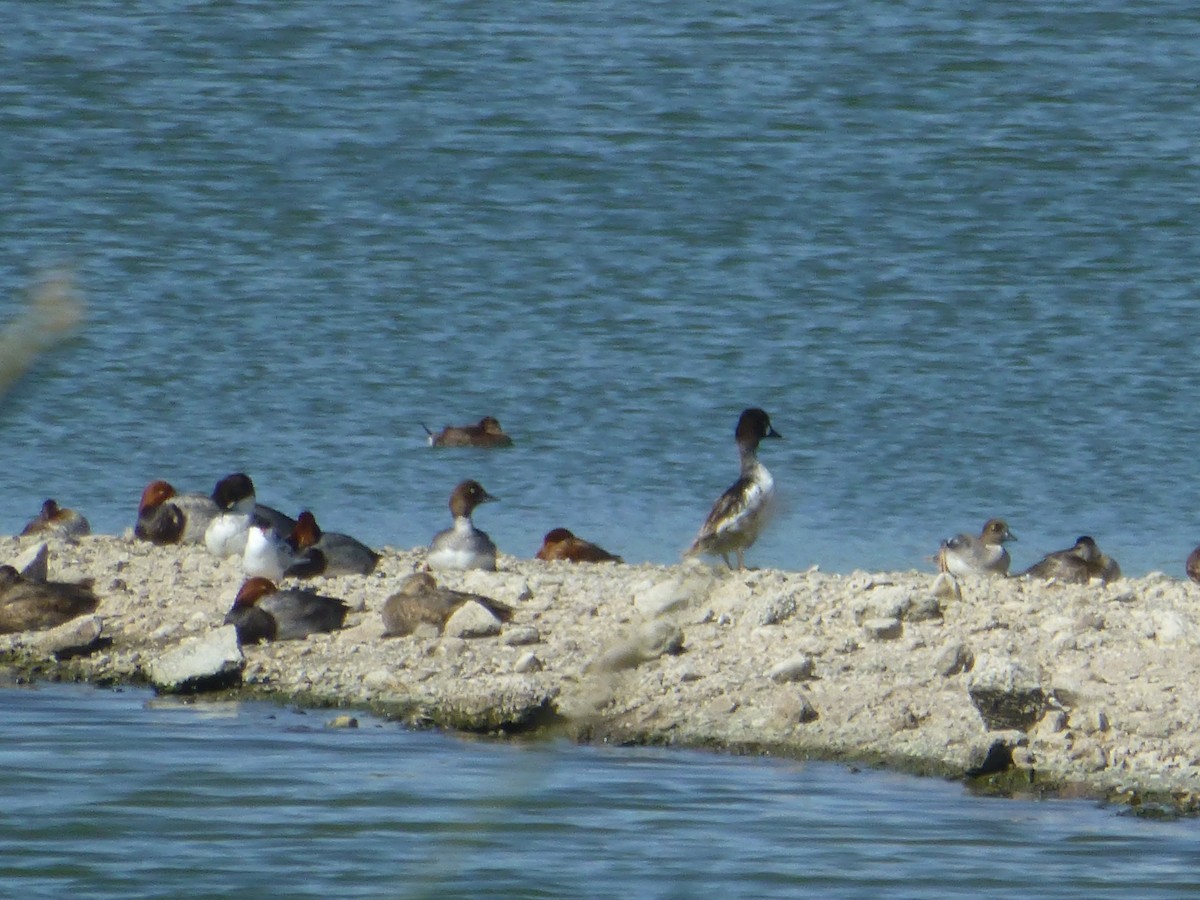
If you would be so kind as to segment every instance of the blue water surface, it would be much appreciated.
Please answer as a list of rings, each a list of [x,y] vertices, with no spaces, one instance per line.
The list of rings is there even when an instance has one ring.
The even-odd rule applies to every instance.
[[[976,897],[1042,896],[1096,898],[1189,896],[1199,889],[1195,822],[1134,820],[1088,802],[1008,800],[971,796],[960,783],[782,760],[721,757],[692,751],[468,742],[360,716],[358,729],[328,729],[334,713],[285,709],[263,703],[177,703],[133,689],[116,692],[69,686],[0,690],[6,739],[0,746],[0,892],[21,897],[590,897]]]
[[[6,27],[0,70],[0,318],[13,316],[47,267],[72,266],[89,309],[84,330],[38,365],[0,408],[8,475],[0,484],[0,532],[16,532],[48,495],[82,510],[100,531],[129,527],[141,488],[154,477],[203,491],[231,470],[251,472],[262,499],[380,545],[419,546],[446,523],[449,488],[473,476],[503,500],[479,517],[504,551],[528,557],[551,527],[564,525],[634,560],[675,561],[737,469],[731,430],[741,408],[761,404],[786,438],[763,451],[780,487],[780,514],[749,562],[788,568],[923,568],[940,539],[1000,514],[1018,535],[1017,567],[1090,532],[1133,575],[1158,567],[1175,574],[1200,536],[1191,415],[1200,362],[1192,342],[1200,143],[1200,10],[1180,2],[1019,5],[761,3],[742,11],[713,3],[429,4],[302,1],[290,4],[0,3]],[[421,426],[471,422],[495,414],[518,441],[511,453],[429,452]]]

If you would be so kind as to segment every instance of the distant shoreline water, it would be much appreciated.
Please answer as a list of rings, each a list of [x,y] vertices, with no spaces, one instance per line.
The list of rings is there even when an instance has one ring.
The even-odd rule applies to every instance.
[[[513,16],[480,3],[421,13],[366,1],[335,18],[308,2],[283,18],[252,7],[163,19],[152,5],[64,10],[51,33],[31,10],[11,9],[14,51],[0,66],[11,99],[1,111],[0,319],[11,320],[30,281],[54,263],[73,267],[89,313],[77,337],[44,359],[0,409],[9,458],[0,494],[0,532],[14,532],[48,495],[81,510],[106,534],[129,526],[140,489],[155,477],[201,491],[230,470],[250,472],[264,500],[380,545],[421,547],[446,521],[449,488],[470,476],[504,499],[480,520],[504,551],[529,557],[546,531],[562,525],[634,560],[674,563],[737,470],[730,434],[740,409],[764,407],[786,438],[763,457],[780,487],[781,514],[749,556],[751,564],[793,570],[920,569],[942,539],[1001,515],[1017,533],[1015,569],[1090,533],[1133,576],[1159,569],[1176,577],[1200,536],[1189,386],[1200,378],[1192,339],[1195,147],[1200,146],[1194,14],[1180,3],[1160,3],[1151,17],[1112,4],[1085,14],[1002,6],[967,16],[944,7],[696,10],[684,18],[612,1],[570,13],[537,2]],[[505,454],[431,454],[419,428],[497,416],[518,444]]]
[[[9,812],[0,825],[0,838],[11,851],[0,886],[26,896],[130,897],[165,891],[223,897],[254,892],[316,892],[346,896],[467,896],[496,891],[574,897],[585,882],[591,895],[723,891],[780,897],[814,889],[828,896],[969,893],[987,898],[1038,891],[1103,898],[1180,896],[1194,883],[1187,864],[1195,823],[1134,820],[1088,803],[1004,801],[971,797],[958,784],[819,764],[719,756],[666,749],[484,744],[403,729],[362,716],[356,729],[327,729],[325,714],[256,703],[181,703],[154,699],[141,690],[94,690],[70,684],[0,689],[6,720],[5,762],[0,777]]]

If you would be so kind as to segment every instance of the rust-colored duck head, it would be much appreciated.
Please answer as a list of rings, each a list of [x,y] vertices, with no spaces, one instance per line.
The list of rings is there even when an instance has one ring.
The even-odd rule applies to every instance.
[[[322,532],[316,521],[314,514],[307,510],[303,510],[297,518],[296,524],[288,538],[288,543],[297,551],[306,549],[315,545],[319,542],[322,536]]]
[[[172,498],[176,496],[176,491],[169,482],[157,480],[148,484],[141,497],[138,510],[141,514],[158,507]]]

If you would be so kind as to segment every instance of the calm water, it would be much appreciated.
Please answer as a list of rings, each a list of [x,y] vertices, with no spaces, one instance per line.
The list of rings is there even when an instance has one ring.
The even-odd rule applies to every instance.
[[[674,561],[736,469],[730,433],[743,406],[763,405],[786,439],[764,449],[782,493],[778,520],[749,555],[752,565],[919,568],[940,538],[1003,514],[1019,536],[1018,567],[1089,532],[1132,573],[1175,572],[1200,535],[1195,457],[1195,264],[1200,255],[1200,11],[1191,3],[1006,4],[759,2],[743,13],[719,3],[294,3],[0,2],[0,321],[10,316],[45,266],[72,265],[90,308],[85,329],[0,402],[5,478],[0,481],[0,534],[16,531],[48,495],[86,512],[98,531],[123,531],[147,480],[206,490],[230,470],[251,472],[264,500],[381,545],[418,546],[446,522],[449,488],[471,476],[503,499],[479,516],[504,551],[530,556],[548,529],[562,524],[634,560]],[[484,883],[551,893],[726,890],[922,894],[954,882],[979,890],[1097,894],[1186,883],[1171,831],[1077,806],[993,804],[962,798],[960,787],[711,757],[467,746],[389,729],[291,733],[287,716],[252,709],[210,720],[194,710],[101,711],[96,699],[43,692],[2,695],[8,804],[5,860],[49,893],[134,895],[184,877],[188,894],[221,893],[232,878],[319,895],[383,892],[399,883],[478,893]],[[469,421],[496,414],[519,443],[504,453],[430,452],[419,425]],[[93,775],[55,792],[41,773],[54,762]]]
[[[957,783],[877,773],[850,774],[839,766],[717,757],[691,752],[466,743],[363,718],[358,730],[327,730],[330,712],[302,714],[263,704],[181,706],[137,691],[110,694],[76,686],[0,691],[7,739],[0,746],[0,892],[21,897],[473,896],[782,897],[1040,896],[1102,898],[1185,896],[1200,890],[1195,822],[1139,822],[1084,803],[1008,801],[972,797]]]

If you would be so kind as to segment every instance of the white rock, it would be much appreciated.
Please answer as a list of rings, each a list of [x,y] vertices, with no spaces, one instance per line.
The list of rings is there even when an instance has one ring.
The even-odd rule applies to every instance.
[[[1152,613],[1152,619],[1155,640],[1161,644],[1173,644],[1186,639],[1190,639],[1194,630],[1190,622],[1180,613],[1169,610],[1157,610]]]
[[[467,638],[478,638],[498,635],[502,627],[500,620],[482,605],[474,601],[467,601],[446,621],[442,633],[448,637]]]
[[[753,598],[747,609],[744,620],[749,627],[776,625],[784,622],[796,614],[797,610],[797,602],[796,593],[792,591]]]
[[[542,671],[543,665],[540,659],[533,652],[527,651],[519,656],[514,665],[514,671],[521,674],[525,674]]]
[[[798,693],[793,695],[782,697],[775,703],[774,712],[777,717],[789,725],[805,724],[819,719],[819,714],[808,696],[802,693]]]
[[[903,587],[890,585],[876,587],[866,592],[864,596],[871,611],[871,617],[883,619],[887,618],[898,619],[909,605],[909,592]]]
[[[392,673],[386,669],[377,669],[369,672],[363,676],[362,682],[366,687],[378,688],[386,686],[392,683],[393,679]]]
[[[863,623],[863,627],[868,637],[874,640],[893,640],[899,638],[902,634],[902,624],[898,618],[877,618],[869,619]]]
[[[712,581],[711,576],[689,572],[657,583],[648,589],[637,592],[633,599],[634,606],[642,615],[651,618],[681,609],[693,601],[706,596],[711,587]]]
[[[245,660],[237,641],[237,632],[233,625],[218,627],[203,636],[186,640],[153,661],[149,668],[149,679],[158,689],[169,692],[186,692],[223,688],[239,682]]]
[[[502,639],[503,643],[509,646],[524,646],[539,643],[541,639],[540,631],[535,627],[528,625],[518,625],[509,627],[504,630]]]
[[[588,671],[613,672],[631,669],[665,654],[676,654],[682,649],[684,638],[681,628],[665,621],[656,621],[619,640],[586,667]]]
[[[1040,688],[1042,679],[1036,667],[1028,665],[1020,660],[993,653],[984,653],[977,659],[969,685],[972,689],[977,687],[1008,691]]]
[[[49,551],[47,542],[41,542],[28,548],[13,560],[12,565],[22,576],[29,580],[45,582],[48,578],[48,559]]]
[[[945,678],[971,670],[974,665],[974,657],[969,647],[960,641],[952,641],[944,647],[939,654],[935,663],[935,672]]]
[[[810,655],[795,656],[776,665],[768,671],[767,676],[772,680],[780,683],[793,682],[811,678],[814,671],[814,660]]]
[[[103,625],[101,617],[97,615],[88,615],[71,620],[40,635],[36,640],[35,646],[43,652],[51,654],[61,659],[82,655],[94,649],[100,642],[103,631]]]
[[[1066,711],[1053,709],[1046,712],[1034,729],[1034,735],[1041,739],[1046,739],[1050,736],[1065,731],[1069,721]]]

